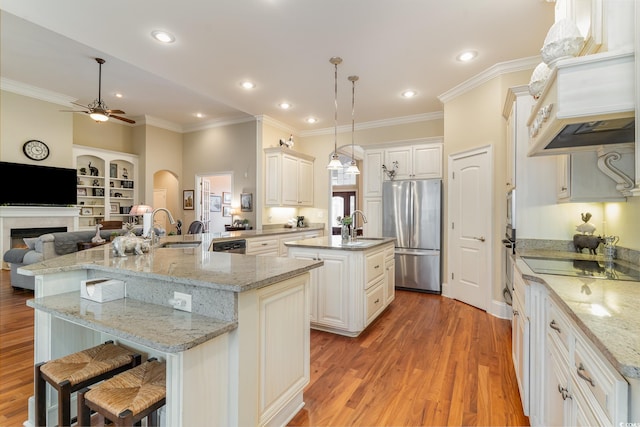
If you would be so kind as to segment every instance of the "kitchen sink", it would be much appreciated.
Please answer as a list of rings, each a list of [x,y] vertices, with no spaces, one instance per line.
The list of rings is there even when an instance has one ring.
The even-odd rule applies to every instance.
[[[174,248],[172,249],[179,248],[179,249],[186,248],[195,248],[200,246],[201,245],[201,241],[188,241],[182,242],[176,241],[174,242],[166,242],[159,245],[158,248]]]

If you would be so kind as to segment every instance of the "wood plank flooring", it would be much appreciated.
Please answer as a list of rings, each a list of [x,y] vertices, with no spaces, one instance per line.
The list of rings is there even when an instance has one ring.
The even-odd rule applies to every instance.
[[[311,381],[304,394],[306,405],[288,425],[293,426],[527,426],[529,421],[523,414],[511,359],[511,329],[508,321],[499,319],[459,302],[438,296],[397,290],[396,300],[359,338],[349,338],[317,331],[311,331]],[[9,271],[1,270],[0,275],[0,427],[19,427],[27,418],[27,400],[33,393],[33,310],[26,305],[26,300],[34,296],[31,291],[17,291],[10,288]]]

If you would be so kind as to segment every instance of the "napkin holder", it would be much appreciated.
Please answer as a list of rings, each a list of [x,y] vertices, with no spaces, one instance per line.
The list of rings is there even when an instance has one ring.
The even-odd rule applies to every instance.
[[[95,278],[81,281],[81,297],[90,300],[100,303],[125,298],[125,281],[106,278]]]

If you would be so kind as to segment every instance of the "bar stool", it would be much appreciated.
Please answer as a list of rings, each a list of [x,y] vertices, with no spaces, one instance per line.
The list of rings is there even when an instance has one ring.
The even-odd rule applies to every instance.
[[[46,380],[58,393],[58,426],[71,426],[70,401],[72,393],[87,386],[111,377],[117,374],[140,364],[141,360],[141,355],[115,344],[111,341],[107,341],[97,346],[50,361],[36,364],[34,369],[35,397],[35,426],[46,426]]]
[[[132,426],[147,417],[147,426],[158,426],[157,410],[166,404],[166,363],[152,358],[147,361],[108,380],[92,388],[84,388],[78,392],[78,426],[91,426],[91,409],[118,426]]]

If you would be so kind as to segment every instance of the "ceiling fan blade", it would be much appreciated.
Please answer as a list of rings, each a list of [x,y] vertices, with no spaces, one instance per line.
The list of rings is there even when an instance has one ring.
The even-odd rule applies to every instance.
[[[67,112],[84,113],[89,113],[88,111],[82,110],[58,110],[61,112]]]
[[[118,109],[114,110],[110,109],[105,111],[108,113],[111,114],[127,114],[123,111]]]
[[[109,115],[110,118],[114,118],[131,124],[135,124],[135,121],[130,119],[114,115]]]
[[[84,105],[74,102],[70,102],[73,104],[82,108],[86,109],[87,107],[88,106]]]

